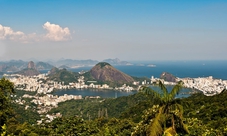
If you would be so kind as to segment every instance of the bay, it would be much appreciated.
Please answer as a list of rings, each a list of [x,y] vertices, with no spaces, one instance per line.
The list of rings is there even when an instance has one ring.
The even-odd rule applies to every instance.
[[[63,96],[64,94],[71,95],[82,95],[82,97],[91,96],[99,96],[103,98],[117,98],[117,97],[133,95],[134,94],[139,92],[137,91],[133,91],[129,92],[113,90],[95,89],[69,89],[65,90],[59,90],[54,92],[53,95]],[[187,88],[182,88],[181,92],[175,97],[177,98],[181,98],[190,96],[190,93],[194,90]],[[156,91],[161,93],[161,89],[157,86],[150,86],[152,89]],[[169,92],[172,90],[173,86],[167,85],[166,87]]]
[[[99,96],[103,98],[116,98],[118,97],[131,95],[137,93],[137,91],[126,92],[122,91],[111,90],[97,89],[69,89],[65,90],[59,90],[54,92],[53,95],[56,95],[61,96],[65,94],[72,95],[82,95],[82,97],[91,96]]]

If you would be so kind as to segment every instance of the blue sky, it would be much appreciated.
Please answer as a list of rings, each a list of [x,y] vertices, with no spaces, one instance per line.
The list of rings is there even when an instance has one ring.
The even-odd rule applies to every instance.
[[[227,1],[222,0],[171,0],[158,0],[154,1],[142,0],[41,0],[22,0],[18,1],[12,0],[0,0],[0,60],[19,59],[29,59],[34,58],[42,60],[49,59],[69,58],[74,59],[90,59],[101,60],[109,58],[119,58],[122,60],[221,60],[227,60]]]

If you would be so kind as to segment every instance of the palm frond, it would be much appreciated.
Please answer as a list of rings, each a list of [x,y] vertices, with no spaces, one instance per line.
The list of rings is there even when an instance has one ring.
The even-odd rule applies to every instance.
[[[168,100],[170,101],[174,99],[177,94],[179,94],[179,93],[181,90],[183,86],[183,82],[181,81],[179,82],[177,83],[179,84],[176,84],[168,95]]]
[[[170,127],[164,131],[164,136],[175,136],[176,135],[176,131],[171,127]]]
[[[179,128],[181,132],[188,134],[189,132],[189,131],[187,127],[183,122],[183,106],[179,104],[177,104],[177,103],[173,105],[175,109],[173,109],[179,113],[174,114],[174,117],[177,123],[178,122],[179,123],[178,128],[178,130]]]
[[[183,117],[181,116],[182,117],[175,115],[174,116],[174,117],[176,121],[178,124],[176,127],[178,128],[176,128],[178,132],[180,132],[184,134],[189,134],[189,131],[187,125],[186,126],[183,122]]]
[[[183,119],[183,106],[179,104],[174,104],[175,106],[175,111],[177,109],[179,112],[180,117],[181,115],[181,119]]]
[[[168,93],[168,91],[164,84],[163,85],[162,81],[159,80],[159,84],[158,84],[161,89],[163,92],[164,97],[167,97]]]
[[[159,111],[156,115],[156,116],[150,124],[148,128],[149,130],[148,129],[149,136],[160,136],[162,135],[164,130],[163,129],[163,125],[165,121],[165,117],[164,114],[162,114],[163,107],[160,107]]]
[[[154,98],[156,98],[161,99],[161,95],[157,92],[149,87],[145,86],[142,86],[140,89],[140,91],[145,93],[146,95],[150,95]]]

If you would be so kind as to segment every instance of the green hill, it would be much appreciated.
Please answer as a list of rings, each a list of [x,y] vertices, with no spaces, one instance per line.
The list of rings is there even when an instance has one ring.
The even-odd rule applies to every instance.
[[[77,78],[79,75],[79,74],[74,72],[68,71],[65,69],[59,69],[55,67],[53,68],[52,68],[48,76],[48,80],[52,80],[55,81],[60,82],[64,81],[64,84],[69,84],[71,82],[77,82]]]
[[[57,108],[52,109],[49,113],[55,113],[59,112],[65,117],[76,116],[80,116],[84,118],[85,119],[93,119],[98,118],[99,115],[97,114],[100,112],[107,112],[108,116],[108,117],[112,118],[113,117],[118,118],[122,116],[123,119],[122,113],[128,111],[128,109],[135,106],[142,102],[144,102],[148,99],[147,98],[144,94],[140,93],[138,93],[133,95],[120,97],[119,98],[99,99],[76,100],[67,101],[59,104]],[[141,112],[141,111],[139,111],[138,115],[140,118]]]

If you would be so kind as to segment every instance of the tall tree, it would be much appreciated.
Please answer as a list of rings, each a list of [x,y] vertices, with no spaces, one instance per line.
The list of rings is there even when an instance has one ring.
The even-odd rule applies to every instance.
[[[4,76],[1,80],[0,78],[0,126],[4,126],[6,123],[9,116],[12,112],[10,104],[11,104],[11,94],[15,93],[14,92],[14,84],[7,79],[4,78]],[[2,127],[0,127],[0,132],[2,131]]]
[[[156,91],[149,87],[145,86],[141,87],[141,91],[146,93],[147,95],[151,95],[152,97],[158,105],[155,108],[157,109],[152,109],[153,111],[152,112],[153,116],[149,118],[148,119],[145,134],[151,136],[160,136],[164,134],[167,135],[177,135],[175,134],[180,133],[184,134],[189,133],[187,128],[185,124],[183,122],[183,106],[179,104],[177,99],[175,99],[175,97],[181,90],[183,86],[183,82],[181,81],[176,84],[170,92],[168,92],[168,91],[164,84],[160,81],[159,80],[158,84],[161,89],[161,91]]]

